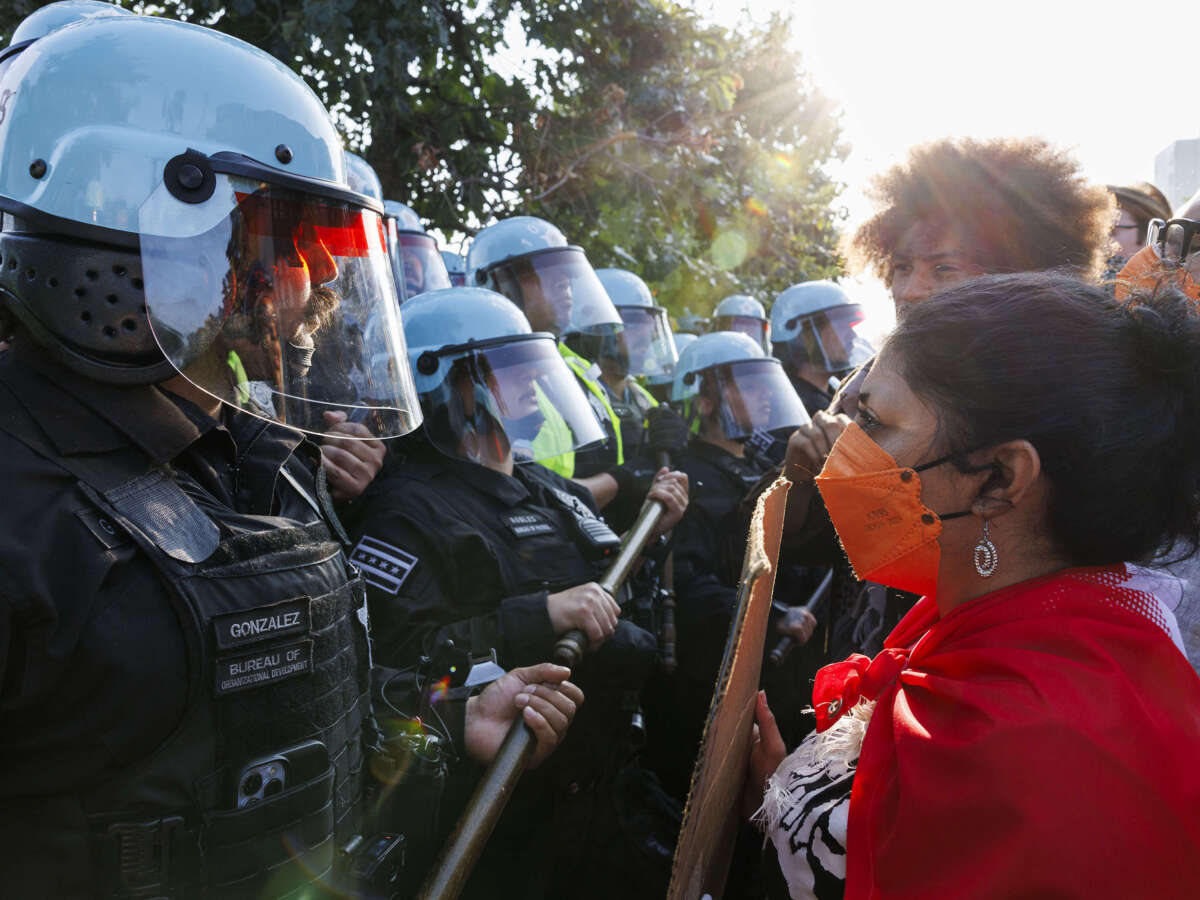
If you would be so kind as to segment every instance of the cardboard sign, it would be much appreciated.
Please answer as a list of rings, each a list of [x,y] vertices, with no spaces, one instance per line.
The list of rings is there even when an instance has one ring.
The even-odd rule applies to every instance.
[[[748,764],[755,704],[788,492],[791,483],[781,476],[758,499],[749,532],[738,594],[738,604],[710,708],[699,755],[693,775],[675,855],[668,900],[700,900],[705,893],[721,898],[731,859],[736,829],[741,813],[741,795]]]

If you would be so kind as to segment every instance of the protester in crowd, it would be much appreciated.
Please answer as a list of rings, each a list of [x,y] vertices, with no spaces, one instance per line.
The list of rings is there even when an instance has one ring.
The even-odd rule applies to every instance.
[[[816,483],[858,576],[924,595],[873,660],[858,654],[819,672],[814,693],[818,732],[786,759],[764,703],[757,712],[762,737],[753,753],[754,784],[769,780],[762,814],[793,897],[943,896],[1192,897],[1200,878],[1200,680],[1182,655],[1173,615],[1155,592],[1157,582],[1125,567],[1128,560],[1149,560],[1165,545],[1195,549],[1200,535],[1200,322],[1185,297],[1172,290],[1124,304],[1075,279],[1051,273],[985,277],[948,289],[911,310],[891,336],[862,386],[856,417],[840,435]]]
[[[1040,139],[944,140],[914,147],[906,161],[892,167],[875,181],[873,195],[879,208],[848,240],[846,250],[852,266],[882,277],[892,292],[898,320],[937,291],[983,274],[1058,269],[1089,279],[1098,274],[1108,253],[1114,202],[1105,190],[1085,181],[1077,161]],[[821,502],[811,483],[846,421],[818,411],[810,425],[798,429],[790,439],[784,468],[792,482],[782,555],[785,560],[809,564],[836,564],[842,557]],[[884,636],[916,599],[893,590],[873,589],[839,578],[834,590],[840,631],[830,642],[833,656],[855,649],[877,651]],[[829,408],[852,414],[865,367],[848,380]],[[950,368],[943,375],[952,380],[956,373]]]
[[[1195,238],[1200,226],[1200,190],[1183,204],[1175,213],[1169,215],[1157,234],[1151,235],[1150,242],[1130,258],[1114,279],[1114,288],[1117,298],[1123,298],[1136,291],[1152,291],[1163,285],[1169,284],[1182,291],[1194,300],[1200,301],[1200,241]]]
[[[1139,182],[1128,186],[1108,185],[1107,189],[1117,201],[1117,216],[1109,233],[1116,249],[1108,264],[1108,268],[1114,273],[1119,271],[1123,265],[1147,244],[1148,223],[1153,219],[1165,220],[1171,217],[1171,207],[1166,198],[1158,188],[1147,182]]]
[[[1151,243],[1138,252],[1119,273],[1113,285],[1117,299],[1127,299],[1132,293],[1157,291],[1169,286],[1180,290],[1195,302],[1200,300],[1200,190],[1196,195],[1184,203],[1152,239]],[[1167,568],[1181,580],[1182,598],[1176,611],[1186,651],[1194,668],[1200,673],[1200,557],[1171,552],[1176,561]]]
[[[746,531],[738,521],[739,503],[770,464],[746,444],[755,431],[798,426],[808,418],[778,359],[765,356],[756,340],[741,332],[725,331],[703,335],[687,348],[676,366],[671,402],[681,412],[693,435],[676,460],[692,489],[688,511],[674,531],[678,670],[669,678],[659,678],[652,687],[650,756],[667,789],[684,800],[732,620],[746,542]],[[791,634],[803,643],[813,631],[813,617],[798,607],[788,618],[771,619],[781,632]]]

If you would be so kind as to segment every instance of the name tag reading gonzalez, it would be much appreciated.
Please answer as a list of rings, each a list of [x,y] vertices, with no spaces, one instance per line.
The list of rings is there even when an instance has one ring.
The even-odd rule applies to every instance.
[[[217,660],[215,692],[218,696],[236,691],[258,687],[297,676],[309,674],[312,669],[312,641],[307,639],[291,643],[262,649],[256,652],[232,657],[223,657]]]
[[[311,617],[310,611],[311,601],[306,595],[269,605],[213,617],[217,646],[223,650],[239,647],[291,635],[309,633]]]

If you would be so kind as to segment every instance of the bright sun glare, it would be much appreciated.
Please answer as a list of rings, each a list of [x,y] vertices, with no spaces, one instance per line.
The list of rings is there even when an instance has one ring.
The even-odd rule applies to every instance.
[[[847,186],[843,196],[851,228],[870,212],[863,191],[868,178],[902,158],[912,145],[944,136],[1040,136],[1076,154],[1089,177],[1108,184],[1154,179],[1154,156],[1174,140],[1200,137],[1200,121],[1186,74],[1166,75],[1177,43],[1200,35],[1200,3],[1186,2],[1150,6],[1110,0],[1012,0],[999,4],[975,4],[952,0],[866,0],[848,5],[822,0],[697,0],[696,7],[727,26],[748,13],[761,22],[774,10],[791,14],[793,39],[817,85],[841,106],[844,136],[852,148],[849,158],[833,172]],[[878,283],[860,286],[877,331],[886,332],[891,324],[891,303]]]

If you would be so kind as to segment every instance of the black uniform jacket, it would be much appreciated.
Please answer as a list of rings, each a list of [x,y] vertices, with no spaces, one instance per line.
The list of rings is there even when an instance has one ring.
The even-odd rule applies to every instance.
[[[124,533],[110,525],[78,489],[75,477],[0,430],[5,492],[0,509],[0,798],[63,793],[83,787],[154,750],[174,728],[184,711],[187,680],[183,635],[154,566]],[[117,387],[84,379],[19,346],[0,355],[6,383],[19,385],[18,401],[33,413],[50,444],[67,458],[140,451],[157,465],[168,466],[185,492],[250,515],[285,515],[304,522],[318,518],[299,491],[314,494],[319,451],[298,432],[233,411],[220,423],[189,402],[155,387]],[[73,412],[81,402],[97,414],[82,430]]]
[[[422,654],[430,655],[447,638],[479,655],[495,648],[505,669],[549,660],[555,639],[547,609],[547,594],[597,579],[599,570],[580,550],[576,518],[568,509],[568,500],[592,515],[596,512],[590,492],[536,464],[517,465],[512,477],[471,462],[422,453],[419,461],[391,462],[364,495],[352,525],[353,559],[367,580],[376,659],[397,667],[414,665]]]

